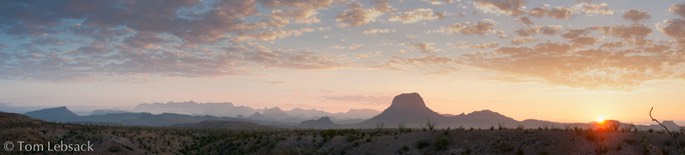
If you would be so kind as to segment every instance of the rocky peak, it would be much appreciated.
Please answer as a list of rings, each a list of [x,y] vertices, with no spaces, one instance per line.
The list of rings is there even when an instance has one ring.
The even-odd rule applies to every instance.
[[[426,107],[425,103],[422,98],[418,93],[414,92],[415,93],[406,93],[398,95],[394,97],[391,106],[388,108],[405,109],[426,108]]]

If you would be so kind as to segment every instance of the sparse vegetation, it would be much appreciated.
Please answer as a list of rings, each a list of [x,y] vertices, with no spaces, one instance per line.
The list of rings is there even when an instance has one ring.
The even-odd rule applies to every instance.
[[[450,142],[449,137],[442,135],[444,136],[440,136],[437,140],[436,145],[435,143],[436,149],[437,150],[442,151],[440,150],[445,150],[450,146],[448,146]]]
[[[576,148],[578,152],[585,152],[589,154],[622,154],[626,152],[676,154],[680,154],[679,147],[669,134],[651,133],[645,130],[630,132],[608,131],[600,131],[575,127],[567,127],[563,130],[543,130],[531,129],[509,130],[491,130],[459,127],[455,129],[438,129],[442,132],[411,132],[412,129],[398,123],[397,129],[333,129],[273,129],[251,130],[202,129],[145,127],[130,127],[46,123],[42,124],[0,125],[0,138],[20,138],[40,142],[40,140],[77,142],[90,141],[96,143],[98,154],[116,153],[121,154],[368,154],[386,154],[391,153],[406,154],[568,154],[563,148]],[[685,142],[685,136],[674,132],[679,143]],[[29,135],[26,137],[20,137],[16,135]]]
[[[436,123],[435,122],[431,122],[430,118],[428,118],[426,122],[426,125],[430,131],[433,131],[435,127]]]
[[[407,128],[404,123],[399,123],[398,125],[398,129],[400,133],[404,133],[411,132],[411,128]]]
[[[384,123],[380,122],[376,123],[376,128],[378,131],[382,131],[384,127]]]
[[[431,145],[430,144],[428,141],[424,140],[419,140],[416,144],[416,148],[419,149],[423,149]]]

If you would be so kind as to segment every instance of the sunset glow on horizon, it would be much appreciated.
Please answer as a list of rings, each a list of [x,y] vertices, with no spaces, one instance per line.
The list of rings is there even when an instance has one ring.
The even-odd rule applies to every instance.
[[[42,107],[65,106],[86,109],[99,109],[131,107],[141,103],[159,103],[189,101],[204,103],[225,102],[257,108],[279,107],[283,109],[299,108],[343,112],[353,109],[372,109],[381,111],[388,107],[396,94],[419,92],[430,109],[442,114],[459,114],[488,109],[519,120],[534,119],[562,122],[601,122],[609,120],[640,124],[652,123],[648,115],[649,108],[654,107],[654,116],[660,120],[672,120],[685,126],[685,3],[677,0],[651,1],[605,0],[552,1],[518,0],[408,0],[400,1],[378,0],[238,0],[98,1],[7,1],[0,3],[0,105]]]

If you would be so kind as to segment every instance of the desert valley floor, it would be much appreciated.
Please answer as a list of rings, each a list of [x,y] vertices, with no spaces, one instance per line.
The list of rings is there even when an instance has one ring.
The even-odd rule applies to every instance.
[[[550,128],[524,129],[497,127],[483,129],[461,128],[446,128],[438,129],[422,128],[382,127],[363,129],[290,129],[268,128],[234,129],[171,127],[129,127],[77,124],[52,123],[34,119],[19,114],[7,113],[0,113],[0,137],[4,140],[21,140],[34,143],[40,143],[64,141],[66,143],[80,143],[91,142],[95,152],[82,152],[86,154],[682,154],[685,143],[685,137],[679,132],[675,133],[676,139],[671,138],[668,133],[660,131],[638,131],[627,129],[612,131],[589,130],[577,128]],[[28,153],[43,154],[44,152],[14,152],[8,153]]]

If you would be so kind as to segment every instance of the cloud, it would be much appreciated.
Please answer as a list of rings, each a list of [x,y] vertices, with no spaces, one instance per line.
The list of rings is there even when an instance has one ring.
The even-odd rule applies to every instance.
[[[374,9],[384,13],[387,13],[396,11],[398,9],[396,9],[389,4],[389,0],[371,0],[371,3],[374,4]]]
[[[669,11],[676,14],[677,15],[682,16],[680,17],[685,18],[685,4],[673,4],[669,9]]]
[[[65,42],[57,38],[53,37],[40,37],[42,38],[35,39],[31,41],[33,44],[46,45],[63,45]]]
[[[565,39],[571,43],[582,46],[588,45],[592,45],[600,41],[598,39],[594,37],[590,36],[591,29],[571,29],[573,30],[569,30],[560,36]]]
[[[681,46],[685,46],[685,20],[683,19],[670,19],[672,20],[668,20],[663,23],[658,25],[660,31],[666,35],[666,36],[674,38],[677,43]]]
[[[649,80],[670,79],[684,79],[685,71],[672,69],[685,65],[685,57],[678,55],[673,55],[676,51],[667,44],[655,44],[648,46],[629,45],[625,48],[608,48],[604,47],[596,48],[579,48],[571,44],[559,43],[541,43],[530,47],[503,47],[487,52],[482,52],[465,55],[459,58],[467,64],[497,71],[509,75],[514,75],[524,77],[530,77],[542,79],[550,83],[574,87],[592,89],[605,89],[628,90]],[[580,37],[567,37],[571,39]]]
[[[539,40],[538,38],[532,37],[516,37],[511,40],[511,43],[515,45],[529,43],[534,42]]]
[[[483,49],[494,48],[499,46],[499,43],[497,42],[488,42],[486,43],[474,44],[458,46],[457,48],[463,49],[467,48],[476,49]]]
[[[320,23],[320,19],[316,16],[319,13],[314,9],[298,9],[296,10],[272,10],[269,23],[270,24],[275,27],[283,27],[289,24],[292,19],[295,23],[304,24],[311,24]]]
[[[574,11],[571,9],[563,7],[557,7],[547,8],[537,7],[539,8],[534,8],[529,11],[528,14],[532,16],[540,18],[545,16],[550,17],[556,19],[567,19],[573,15]]]
[[[431,53],[437,50],[434,46],[434,43],[428,42],[419,42],[421,43],[416,43],[410,44],[411,47],[422,52],[423,53]]]
[[[190,48],[174,49],[162,48],[142,49],[136,46],[119,46],[113,47],[106,44],[94,44],[73,50],[62,52],[54,52],[40,49],[30,45],[21,48],[30,50],[32,52],[0,52],[6,61],[0,61],[0,79],[53,81],[67,81],[109,79],[116,80],[116,78],[123,76],[133,79],[139,76],[167,76],[200,77],[241,74],[248,73],[250,69],[254,67],[298,69],[327,69],[345,67],[347,63],[340,57],[320,54],[306,51],[274,50],[261,46],[254,46],[246,45],[227,47],[221,50],[198,48]]]
[[[651,18],[651,17],[647,11],[641,10],[632,9],[627,11],[626,11],[622,17],[627,20],[629,20],[635,23],[640,23]]]
[[[296,23],[303,24],[310,24],[319,23],[321,20],[316,16],[319,14],[318,10],[323,8],[327,8],[339,2],[334,0],[304,0],[300,1],[282,0],[257,0],[265,7],[273,9],[270,16],[271,20],[270,22],[276,26],[281,27],[286,25],[292,21]],[[287,10],[280,10],[280,8],[287,8]]]
[[[524,8],[525,2],[522,0],[477,0],[473,1],[475,8],[488,13],[492,13],[510,15],[519,15],[523,13],[524,12]]]
[[[614,13],[614,11],[608,8],[608,4],[604,3],[596,4],[585,3],[581,3],[574,6],[573,5],[574,10],[576,10],[585,14],[589,14],[591,15],[595,14],[600,15],[613,15]]]
[[[517,17],[517,22],[521,23],[528,26],[532,25],[535,23],[526,16],[522,16],[518,18]]]
[[[399,15],[389,17],[389,21],[394,22],[410,23],[414,23],[424,21],[429,21],[434,20],[441,19],[445,17],[445,13],[435,12],[434,13],[433,9],[427,8],[419,8],[421,9],[416,9],[404,12]]]
[[[429,55],[417,57],[405,57],[393,56],[381,64],[368,66],[374,68],[381,68],[391,70],[400,70],[421,71],[427,74],[444,74],[452,72],[458,70],[459,66],[454,58],[443,56],[434,55]]]
[[[163,39],[159,38],[157,34],[149,32],[141,31],[142,32],[137,32],[134,36],[124,39],[124,43],[131,47],[138,48],[142,48],[146,49],[151,48],[155,45],[158,44],[165,42]]]
[[[536,26],[519,29],[516,31],[515,31],[518,35],[523,36],[529,36],[538,34],[553,35],[557,34],[562,28],[562,26],[560,25],[550,25],[546,26]]]
[[[348,46],[334,45],[333,47],[334,49],[343,50],[355,50],[365,46],[362,44],[352,44]]]
[[[348,9],[345,10],[341,13],[336,16],[336,21],[342,24],[340,25],[343,26],[349,26],[356,27],[368,24],[375,21],[378,16],[382,15],[382,12],[372,9],[364,9],[363,5],[360,4],[355,2],[350,4]]]
[[[536,17],[540,18],[545,16],[547,12],[548,11],[543,8],[539,7],[538,8],[534,8],[528,11],[528,14],[534,17]]]
[[[342,58],[334,56],[326,55],[322,55],[310,52],[303,51],[297,52],[289,52],[274,50],[261,46],[256,46],[254,51],[246,52],[242,54],[245,60],[259,64],[265,67],[273,67],[295,69],[323,69],[338,68],[345,67],[347,64],[342,63]]]
[[[384,34],[393,33],[397,31],[394,29],[367,29],[362,32],[362,33],[367,35]]]
[[[440,56],[432,55],[428,55],[426,56],[409,58],[401,57],[397,57],[395,56],[388,60],[388,64],[389,63],[397,65],[419,65],[442,64],[446,64],[450,63],[454,61],[452,58]]]
[[[625,26],[621,25],[617,26],[602,26],[592,27],[591,29],[595,30],[599,30],[605,34],[620,38],[627,42],[634,43],[640,45],[642,45],[649,41],[644,38],[652,33],[652,29],[644,25],[637,25],[633,24],[635,25]]]
[[[458,33],[466,35],[484,35],[488,33],[497,33],[497,29],[496,31],[495,28],[496,25],[494,21],[489,19],[484,19],[484,20],[473,23],[474,24],[468,22],[464,23],[458,23],[450,25],[451,26],[442,27],[434,31],[436,32],[448,34]]]
[[[1,27],[6,28],[7,34],[16,35],[38,35],[59,33],[71,30],[72,28],[64,25],[77,25],[73,28],[82,33],[74,33],[103,41],[103,32],[125,29],[124,33],[135,34],[139,32],[149,36],[163,34],[178,38],[186,44],[202,44],[213,43],[229,37],[251,32],[268,30],[274,27],[282,27],[292,22],[299,24],[311,24],[320,22],[317,10],[329,7],[338,2],[330,0],[322,1],[311,0],[301,1],[273,0],[221,1],[180,0],[162,1],[152,0],[150,1],[91,1],[86,3],[67,1],[51,1],[24,3],[20,2],[10,2],[0,8],[3,12],[0,18],[7,19],[0,22]],[[256,9],[258,4],[271,9],[271,14],[267,14],[268,20],[264,21],[249,21],[245,19],[250,16],[260,16],[260,12]],[[32,12],[30,16],[12,16],[29,10],[41,10]],[[118,35],[110,35],[111,38]]]
[[[275,30],[270,30],[256,33],[252,34],[246,34],[238,36],[233,39],[236,41],[248,41],[255,40],[270,41],[274,41],[274,40],[286,38],[292,36],[299,36],[305,33],[324,30],[328,28],[309,28],[307,27],[305,28],[286,30],[281,29]]]

